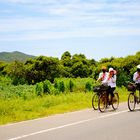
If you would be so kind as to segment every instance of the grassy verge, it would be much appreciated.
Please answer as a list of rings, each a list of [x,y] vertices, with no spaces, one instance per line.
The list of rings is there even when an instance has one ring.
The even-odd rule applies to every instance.
[[[78,110],[84,108],[90,107],[90,100],[92,96],[91,92],[87,94],[83,93],[68,93],[70,94],[53,95],[49,95],[28,100],[24,100],[20,98],[17,99],[3,100],[0,101],[1,104],[0,109],[0,124],[4,124],[9,122],[13,122],[30,119],[46,116],[52,115],[53,114],[62,113],[70,111]]]
[[[7,99],[6,100],[0,99],[0,124],[4,124],[12,122],[16,122],[30,119],[34,119],[37,118],[51,115],[61,113],[73,111],[91,107],[91,101],[93,94],[92,92],[86,92],[88,93],[82,92],[74,92],[72,93],[63,94],[57,95],[48,95],[41,97],[35,97],[31,99],[24,100],[23,98]],[[128,94],[127,90],[124,88],[118,88],[117,90],[119,94],[120,98],[120,102],[123,102],[127,100]]]

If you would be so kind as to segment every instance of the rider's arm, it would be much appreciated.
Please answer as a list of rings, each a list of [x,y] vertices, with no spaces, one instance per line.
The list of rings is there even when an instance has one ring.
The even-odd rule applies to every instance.
[[[116,75],[115,75],[112,77],[111,78],[109,74],[108,74],[105,79],[102,83],[105,84],[112,83],[116,83]]]
[[[115,74],[112,78],[112,82],[115,83],[116,81],[116,76]]]
[[[100,73],[98,78],[97,81],[101,81],[102,77],[102,73]]]
[[[137,73],[134,73],[133,77],[133,81],[136,82],[137,80]]]

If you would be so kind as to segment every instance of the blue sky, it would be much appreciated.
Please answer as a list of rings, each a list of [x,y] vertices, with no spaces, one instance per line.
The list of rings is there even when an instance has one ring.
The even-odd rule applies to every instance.
[[[72,55],[76,53],[81,53],[85,54],[87,58],[93,58],[96,60],[106,57],[121,57],[133,54],[140,50],[140,0],[0,0],[0,52],[7,51],[9,52],[14,51],[20,51],[28,54],[37,55],[44,55],[56,57],[60,58],[63,52],[69,51]]]

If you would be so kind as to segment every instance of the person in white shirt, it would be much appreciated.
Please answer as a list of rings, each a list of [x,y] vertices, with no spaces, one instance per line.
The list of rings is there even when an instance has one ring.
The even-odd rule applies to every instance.
[[[114,95],[114,93],[113,93],[116,87],[116,72],[113,68],[109,68],[109,73],[107,77],[104,82],[105,83],[109,86],[108,91],[107,90],[108,95],[111,94],[111,101],[113,99]]]
[[[140,90],[140,63],[137,67],[137,71],[136,71],[133,76],[133,80],[136,84],[138,89],[139,88]]]
[[[101,81],[102,85],[104,83],[108,75],[108,74],[107,70],[105,66],[102,67],[102,72],[100,73],[98,78],[97,81]]]

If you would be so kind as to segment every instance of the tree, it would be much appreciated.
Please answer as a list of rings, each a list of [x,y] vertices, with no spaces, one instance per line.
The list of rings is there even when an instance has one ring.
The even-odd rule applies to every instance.
[[[71,54],[67,51],[63,53],[61,57],[61,64],[66,67],[71,67],[72,65],[71,58]]]
[[[72,70],[71,73],[72,73],[74,77],[82,77],[80,78],[88,77],[89,71],[88,66],[83,64],[82,62],[78,62],[76,63],[72,66]]]
[[[58,58],[49,57],[41,56],[39,57],[37,57],[34,61],[34,63],[30,64],[31,63],[26,63],[26,80],[28,80],[29,84],[34,84],[38,82],[46,80],[46,79],[51,81],[52,83],[54,79],[55,78],[60,76],[60,66]]]
[[[7,64],[2,61],[0,61],[0,74],[4,74],[4,72],[3,71]]]
[[[71,55],[70,52],[67,51],[63,53],[61,57],[61,60],[67,59],[71,59]]]
[[[25,68],[23,63],[18,61],[14,61],[14,62],[9,64],[4,70],[5,74],[6,72],[8,76],[9,75],[12,79],[12,83],[15,85],[21,84],[25,84],[26,83],[25,76]]]

